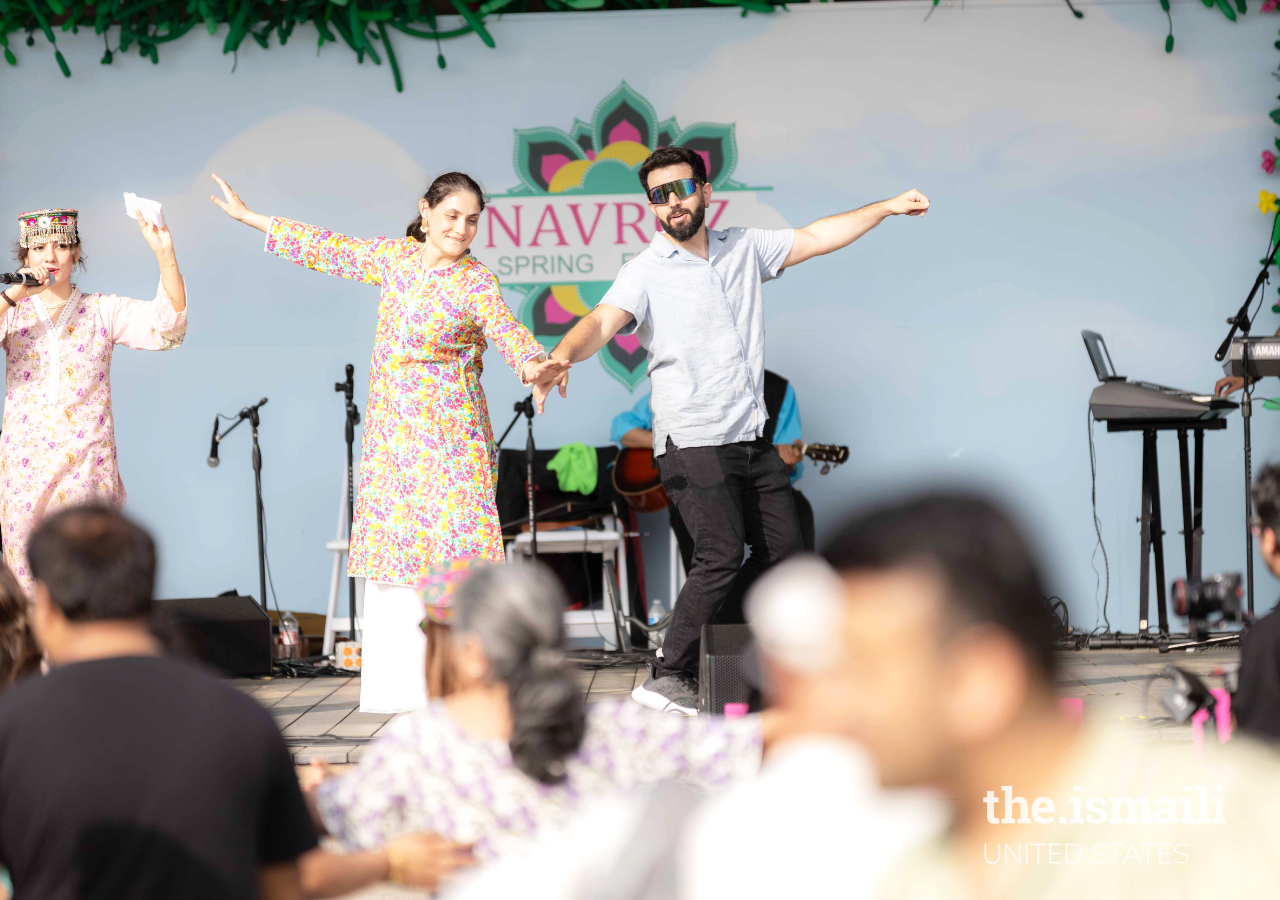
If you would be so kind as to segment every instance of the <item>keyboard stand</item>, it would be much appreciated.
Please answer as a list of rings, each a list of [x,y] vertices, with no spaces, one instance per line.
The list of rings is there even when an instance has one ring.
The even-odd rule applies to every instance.
[[[1187,579],[1199,579],[1201,572],[1203,474],[1203,437],[1206,430],[1224,430],[1228,424],[1225,418],[1202,420],[1172,419],[1113,419],[1106,422],[1108,432],[1142,431],[1143,437],[1142,497],[1140,537],[1141,543],[1138,639],[1153,637],[1149,630],[1150,571],[1153,552],[1155,562],[1158,639],[1167,641],[1169,636],[1164,562],[1163,533],[1159,490],[1157,438],[1158,431],[1177,431],[1179,444],[1184,548]],[[1189,465],[1187,440],[1188,432],[1194,432],[1194,483]]]

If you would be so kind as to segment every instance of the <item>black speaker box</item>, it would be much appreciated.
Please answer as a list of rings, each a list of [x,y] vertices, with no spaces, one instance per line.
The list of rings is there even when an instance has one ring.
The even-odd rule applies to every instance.
[[[267,676],[272,673],[272,624],[268,615],[251,596],[226,595],[217,597],[164,600],[156,602],[162,627],[172,635],[177,649],[232,677],[250,677]]]
[[[723,715],[725,703],[747,703],[750,711],[755,712],[762,708],[762,699],[758,688],[759,676],[750,627],[743,624],[702,625],[699,671],[699,714]]]

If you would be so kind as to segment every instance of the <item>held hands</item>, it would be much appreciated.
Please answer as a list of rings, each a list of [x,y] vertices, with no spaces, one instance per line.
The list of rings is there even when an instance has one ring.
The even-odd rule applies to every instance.
[[[472,846],[453,842],[435,834],[409,834],[391,841],[385,847],[390,865],[390,880],[395,883],[434,891],[440,883],[459,869],[473,865]]]
[[[543,414],[545,399],[551,392],[552,388],[558,386],[561,397],[567,397],[567,386],[568,372],[572,364],[547,358],[541,361],[530,360],[525,363],[521,373],[523,382],[531,386],[536,407],[539,414]]]
[[[898,215],[921,216],[925,215],[930,205],[929,199],[918,190],[912,189],[883,203],[890,215]]]

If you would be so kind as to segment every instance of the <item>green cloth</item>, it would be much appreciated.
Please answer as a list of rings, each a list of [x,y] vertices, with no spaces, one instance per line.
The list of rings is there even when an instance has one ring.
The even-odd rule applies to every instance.
[[[579,442],[563,445],[548,464],[546,468],[557,473],[559,488],[562,492],[578,492],[588,495],[594,492],[598,481],[598,457],[595,449]]]

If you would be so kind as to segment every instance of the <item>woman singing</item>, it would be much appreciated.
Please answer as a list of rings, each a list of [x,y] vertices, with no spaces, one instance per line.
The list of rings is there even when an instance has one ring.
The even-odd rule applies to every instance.
[[[115,344],[146,350],[168,350],[181,345],[186,329],[186,296],[169,231],[147,223],[140,212],[137,217],[142,234],[157,257],[161,282],[154,303],[99,293],[85,294],[69,280],[73,269],[83,262],[76,209],[46,209],[19,215],[20,238],[14,253],[24,271],[38,278],[38,286],[10,285],[1,296],[0,338],[7,355],[5,405],[0,450],[0,477],[3,483],[0,511],[5,559],[27,593],[33,588],[25,557],[27,539],[43,516],[60,508],[90,502],[125,503],[125,493],[117,465],[109,372]]]
[[[495,499],[497,451],[480,378],[486,339],[493,341],[524,384],[548,384],[561,376],[567,367],[549,360],[534,336],[514,319],[501,297],[496,277],[468,252],[485,205],[481,189],[470,176],[454,172],[437,177],[419,203],[419,214],[402,239],[354,239],[317,227],[251,212],[227,184],[214,175],[226,199],[210,198],[230,216],[267,234],[265,250],[317,271],[382,286],[370,377],[370,388],[348,565],[349,574],[366,578],[361,711],[393,713],[425,707],[425,639],[421,630],[422,606],[413,586],[428,568],[459,557],[504,558]]]

